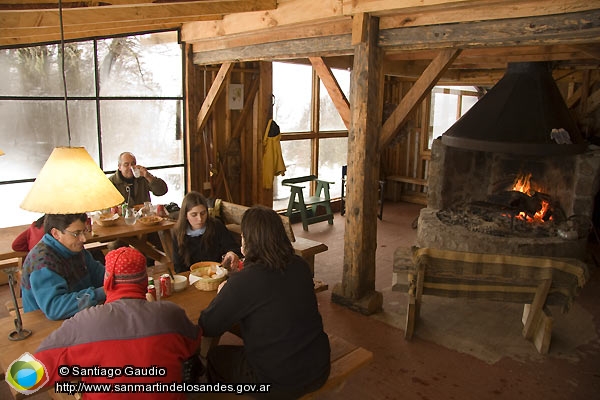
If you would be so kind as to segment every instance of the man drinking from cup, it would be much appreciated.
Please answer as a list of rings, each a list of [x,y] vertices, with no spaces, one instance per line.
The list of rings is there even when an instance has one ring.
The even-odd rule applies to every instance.
[[[168,189],[167,185],[163,179],[154,176],[143,166],[137,165],[135,156],[129,152],[124,152],[119,155],[118,164],[118,170],[109,179],[125,199],[130,207],[150,201],[150,192],[156,196],[161,196],[167,193]]]

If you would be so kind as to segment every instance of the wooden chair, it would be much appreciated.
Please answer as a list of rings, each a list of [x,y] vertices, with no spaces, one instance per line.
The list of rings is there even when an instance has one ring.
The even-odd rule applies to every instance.
[[[347,176],[347,164],[342,167],[342,175],[341,198],[341,209],[340,213],[342,216],[345,215],[345,199]],[[383,208],[385,181],[379,179],[379,198],[378,203],[379,207],[378,218],[382,221]]]
[[[290,197],[286,214],[289,218],[296,213],[300,214],[303,227],[303,230],[308,231],[308,225],[327,220],[330,226],[333,224],[333,214],[330,203],[330,194],[329,185],[335,183],[317,179],[315,175],[306,176],[282,180],[282,184],[290,187],[291,191]],[[304,197],[303,192],[304,186],[299,184],[312,182],[316,182],[316,189],[315,196]],[[324,207],[326,214],[317,215],[317,210],[319,206]]]

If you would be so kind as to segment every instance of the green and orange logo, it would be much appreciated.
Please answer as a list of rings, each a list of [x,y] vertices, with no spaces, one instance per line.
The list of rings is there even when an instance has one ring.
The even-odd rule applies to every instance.
[[[45,385],[48,382],[49,378],[44,365],[29,353],[26,352],[8,367],[5,377],[6,382],[17,391],[23,394],[29,395],[35,392]]]

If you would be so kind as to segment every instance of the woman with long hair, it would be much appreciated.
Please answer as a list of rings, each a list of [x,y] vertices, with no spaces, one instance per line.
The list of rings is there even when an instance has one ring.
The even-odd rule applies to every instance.
[[[191,191],[184,197],[177,221],[173,229],[173,260],[175,271],[180,272],[188,271],[190,266],[196,262],[205,261],[223,262],[225,266],[230,265],[237,266],[239,262],[239,247],[228,230],[220,220],[209,216],[207,199],[198,192]]]
[[[294,399],[320,388],[328,379],[330,368],[330,347],[328,338],[323,329],[322,319],[318,309],[312,278],[308,264],[300,257],[295,254],[279,215],[271,209],[261,206],[254,206],[244,213],[241,224],[242,238],[242,253],[245,257],[243,269],[230,276],[211,303],[201,314],[199,322],[205,336],[216,337],[239,324],[244,346],[222,345],[212,348],[207,355],[207,370],[209,383],[253,383],[270,385],[267,390],[251,394],[260,399]]]

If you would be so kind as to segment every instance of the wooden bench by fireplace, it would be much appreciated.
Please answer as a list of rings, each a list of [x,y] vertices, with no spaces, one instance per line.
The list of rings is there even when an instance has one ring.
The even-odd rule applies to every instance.
[[[522,320],[524,325],[522,333],[525,338],[532,341],[539,352],[545,354],[549,349],[552,325],[552,316],[547,306],[552,305],[561,305],[566,312],[570,307],[573,300],[588,278],[587,265],[580,260],[574,259],[475,253],[436,249],[414,247],[410,249],[399,248],[394,255],[394,290],[408,289],[408,299],[405,338],[411,339],[418,318],[423,295],[476,298],[525,304]],[[407,280],[404,284],[397,274],[406,274]]]

